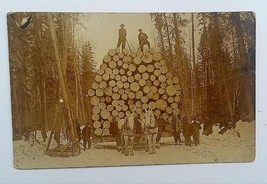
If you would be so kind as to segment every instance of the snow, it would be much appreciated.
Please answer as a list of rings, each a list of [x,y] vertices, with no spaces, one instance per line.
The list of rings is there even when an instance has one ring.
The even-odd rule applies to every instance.
[[[188,147],[184,145],[174,145],[173,137],[166,137],[161,139],[161,145],[156,154],[149,155],[148,153],[143,150],[139,151],[134,151],[135,155],[133,156],[124,156],[115,149],[115,142],[105,142],[92,145],[92,149],[84,151],[82,150],[80,155],[75,157],[55,158],[44,154],[46,148],[47,142],[41,142],[41,135],[38,132],[37,136],[40,142],[33,144],[23,140],[14,141],[14,166],[21,169],[36,168],[50,168],[73,167],[109,166],[130,165],[164,164],[191,163],[210,163],[233,162],[250,162],[255,160],[255,121],[249,122],[251,123],[239,121],[235,130],[240,133],[241,137],[238,137],[235,131],[228,131],[223,135],[218,134],[219,128],[218,126],[214,126],[212,135],[208,136],[200,135],[200,145],[196,146]],[[56,143],[52,141],[52,147],[55,147]]]

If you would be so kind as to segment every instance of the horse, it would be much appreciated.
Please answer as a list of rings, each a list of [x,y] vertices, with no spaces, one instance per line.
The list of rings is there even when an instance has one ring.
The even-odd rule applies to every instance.
[[[129,113],[125,119],[123,119],[119,120],[118,125],[119,131],[121,132],[122,148],[122,153],[124,153],[126,157],[127,156],[131,155],[132,156],[134,155],[133,148],[133,144],[135,137],[135,130],[134,115],[134,111],[133,113]]]
[[[158,131],[158,126],[156,122],[156,120],[153,114],[152,110],[146,110],[145,115],[145,119],[143,120],[144,132],[145,137],[146,141],[145,149],[146,153],[148,150],[149,154],[155,154],[156,152],[156,142]]]

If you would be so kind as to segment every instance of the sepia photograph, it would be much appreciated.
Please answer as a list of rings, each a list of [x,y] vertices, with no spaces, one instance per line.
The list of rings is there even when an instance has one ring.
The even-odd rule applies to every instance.
[[[256,18],[254,12],[243,11],[239,12],[201,12],[185,13],[181,12],[145,13],[72,13],[13,12],[7,15],[11,96],[14,168],[19,169],[88,167],[175,164],[221,163],[254,162],[256,153],[255,146],[255,66]]]

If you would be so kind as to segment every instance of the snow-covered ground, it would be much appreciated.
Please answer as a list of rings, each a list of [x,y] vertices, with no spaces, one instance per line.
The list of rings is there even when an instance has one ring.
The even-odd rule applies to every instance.
[[[227,132],[223,135],[218,134],[219,129],[218,125],[213,127],[214,133],[209,136],[205,136],[201,135],[200,140],[200,145],[196,146],[188,147],[184,145],[181,146],[175,145],[172,137],[162,138],[160,149],[158,149],[156,154],[150,155],[144,151],[135,151],[135,156],[125,156],[119,153],[115,148],[115,142],[100,143],[92,146],[92,149],[84,151],[82,150],[80,155],[75,157],[59,158],[54,158],[44,154],[47,143],[39,142],[41,143],[35,143],[34,146],[24,140],[14,141],[14,166],[17,168],[50,168],[71,167],[106,166],[131,165],[162,164],[191,163],[242,162],[249,162],[255,160],[255,121],[249,122],[251,123],[239,121],[237,124],[236,130],[240,133],[241,137],[238,137],[233,130]],[[52,146],[56,144],[53,141]]]

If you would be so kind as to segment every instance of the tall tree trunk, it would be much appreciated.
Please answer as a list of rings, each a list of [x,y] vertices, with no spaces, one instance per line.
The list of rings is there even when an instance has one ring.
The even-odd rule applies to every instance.
[[[71,112],[69,100],[67,91],[66,82],[61,64],[62,63],[61,58],[59,54],[58,45],[56,37],[56,34],[54,26],[53,21],[51,14],[47,14],[48,21],[48,25],[50,30],[52,44],[56,60],[56,63],[58,71],[60,86],[61,86],[64,100],[66,109],[67,110],[68,122],[70,130],[70,137],[74,147],[74,151],[77,152],[78,150],[78,143],[76,140],[76,128],[74,124],[73,120],[71,116]]]

